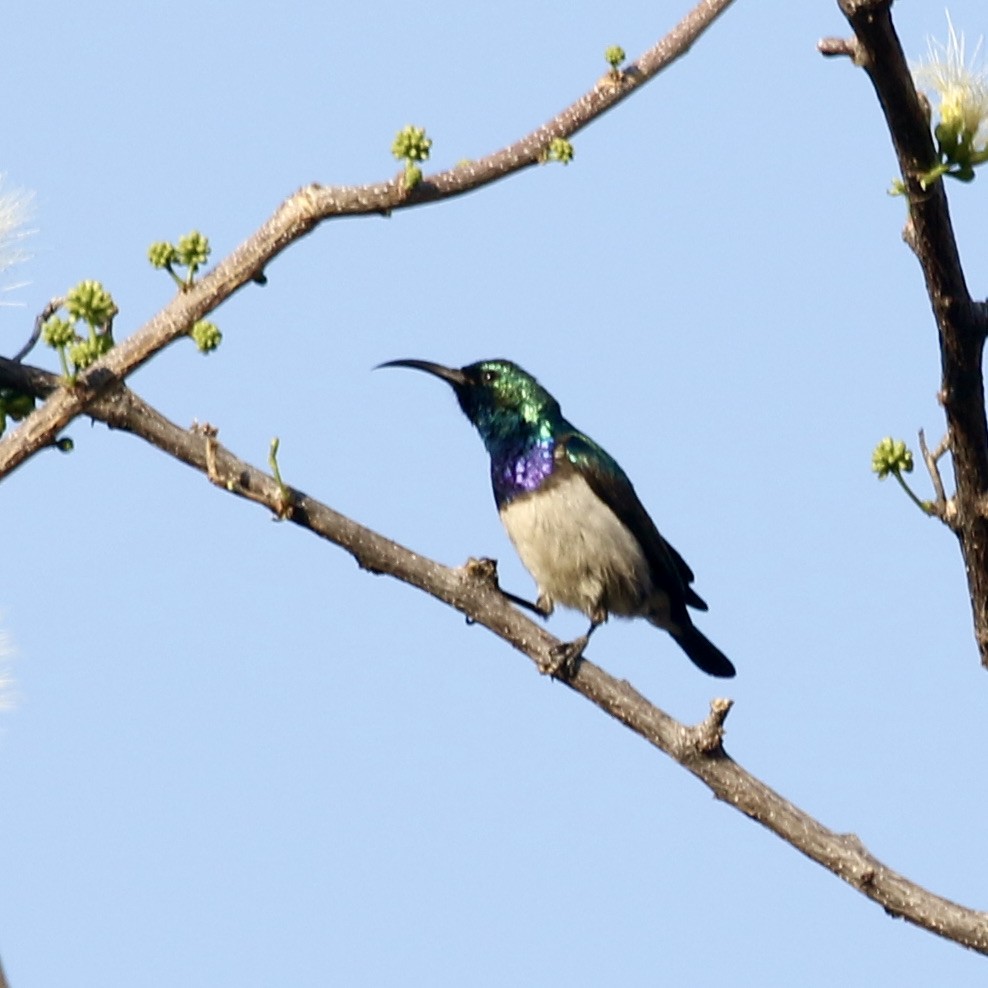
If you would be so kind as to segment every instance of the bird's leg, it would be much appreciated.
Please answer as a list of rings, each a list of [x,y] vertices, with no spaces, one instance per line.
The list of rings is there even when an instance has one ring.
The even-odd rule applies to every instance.
[[[541,670],[550,676],[558,677],[561,672],[565,678],[570,678],[575,672],[577,664],[589,642],[590,638],[595,630],[605,621],[607,616],[606,612],[595,612],[591,619],[591,624],[586,634],[570,642],[557,645],[550,650],[549,661]]]

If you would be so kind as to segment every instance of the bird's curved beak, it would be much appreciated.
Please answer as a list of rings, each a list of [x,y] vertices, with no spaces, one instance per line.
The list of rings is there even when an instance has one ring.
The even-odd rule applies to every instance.
[[[455,388],[470,386],[471,382],[462,370],[453,368],[427,361],[412,359],[400,359],[379,364],[375,369],[394,367],[401,367],[415,369],[428,373],[444,380]]]

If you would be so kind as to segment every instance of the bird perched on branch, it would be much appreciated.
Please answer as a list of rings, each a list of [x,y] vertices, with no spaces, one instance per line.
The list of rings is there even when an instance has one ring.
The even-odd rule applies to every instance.
[[[482,438],[490,458],[494,496],[503,524],[521,559],[539,588],[535,605],[507,593],[508,597],[548,617],[557,603],[583,612],[592,622],[586,634],[562,647],[554,657],[553,672],[572,665],[582,652],[595,629],[611,615],[642,618],[667,631],[697,667],[715,677],[733,677],[736,669],[727,657],[694,626],[687,607],[705,611],[708,606],[691,587],[695,575],[680,555],[660,534],[619,464],[603,449],[564,418],[558,402],[527,372],[508,360],[486,360],[457,369],[430,362],[410,359],[391,361],[379,366],[415,368],[450,383],[461,407]]]

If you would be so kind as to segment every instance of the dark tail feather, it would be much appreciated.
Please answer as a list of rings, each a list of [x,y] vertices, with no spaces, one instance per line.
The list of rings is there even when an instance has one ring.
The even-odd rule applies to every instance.
[[[730,678],[736,675],[735,667],[727,657],[693,625],[681,632],[677,631],[670,632],[677,643],[696,666],[709,675],[722,678]]]

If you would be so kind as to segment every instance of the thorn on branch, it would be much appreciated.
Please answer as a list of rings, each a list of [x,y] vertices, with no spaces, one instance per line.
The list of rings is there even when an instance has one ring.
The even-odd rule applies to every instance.
[[[834,37],[820,39],[817,46],[819,53],[825,57],[849,57],[856,65],[860,66],[864,64],[865,56],[856,38],[845,39]]]
[[[949,434],[943,438],[935,451],[931,453],[926,443],[924,430],[920,429],[918,436],[920,451],[929,474],[935,491],[936,499],[932,504],[926,502],[930,507],[930,511],[951,527],[956,513],[956,509],[952,501],[947,499],[938,464],[939,460],[949,450]]]
[[[710,713],[702,722],[688,729],[688,745],[699,754],[706,755],[722,751],[725,720],[733,705],[733,700],[725,698],[715,698],[710,705]]]

